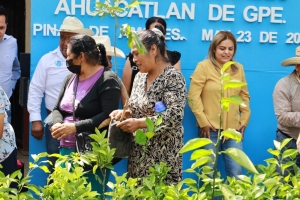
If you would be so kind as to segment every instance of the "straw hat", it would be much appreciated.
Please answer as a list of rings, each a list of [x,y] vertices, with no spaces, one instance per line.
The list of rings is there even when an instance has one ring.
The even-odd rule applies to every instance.
[[[296,48],[296,57],[292,57],[285,60],[280,64],[283,66],[293,66],[299,64],[300,64],[300,46]]]
[[[109,56],[114,56],[114,48],[115,47],[111,46],[110,38],[107,36],[93,36],[93,37],[97,44],[100,43],[104,45],[106,50],[106,54]],[[119,57],[125,58],[125,53],[124,55],[123,51],[116,47],[116,56]]]
[[[75,17],[67,16],[63,21],[62,26],[61,24],[60,30],[58,30],[56,31],[63,32],[69,32],[74,33],[83,34],[87,35],[92,36],[94,35],[93,31],[87,28],[84,28],[84,26],[82,22],[77,18]]]

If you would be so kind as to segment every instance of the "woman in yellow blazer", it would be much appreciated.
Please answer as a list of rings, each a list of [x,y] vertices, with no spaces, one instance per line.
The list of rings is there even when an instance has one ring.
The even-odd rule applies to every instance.
[[[191,81],[188,95],[189,105],[197,120],[198,125],[200,126],[199,133],[200,137],[210,138],[215,144],[217,140],[218,129],[224,130],[231,128],[238,130],[244,135],[244,131],[248,123],[250,117],[249,100],[250,98],[247,86],[239,88],[225,90],[224,97],[229,97],[232,95],[239,95],[247,106],[248,107],[242,107],[231,103],[229,112],[222,111],[223,113],[223,120],[220,128],[220,101],[221,97],[220,92],[221,88],[220,79],[221,74],[220,71],[223,65],[227,62],[233,60],[237,47],[236,39],[229,31],[220,31],[213,39],[210,45],[208,53],[208,59],[198,63],[198,64],[194,72],[190,78]],[[240,175],[242,170],[241,166],[228,156],[222,153],[225,164],[226,173],[229,177]],[[239,81],[246,82],[243,66],[237,63],[227,69],[225,73],[230,73],[231,78]],[[242,143],[237,143],[233,140],[229,139],[219,145],[222,151],[232,147],[242,149]],[[208,145],[204,148],[216,150],[215,149],[214,145]]]

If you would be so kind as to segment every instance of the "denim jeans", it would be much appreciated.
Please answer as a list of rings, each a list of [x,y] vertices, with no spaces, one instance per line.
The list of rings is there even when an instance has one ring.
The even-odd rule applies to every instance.
[[[226,175],[230,177],[235,177],[238,179],[237,175],[241,175],[242,173],[242,167],[232,159],[226,154],[222,154],[225,165],[225,167]],[[242,150],[242,142],[237,143],[235,140],[229,139],[225,141],[220,141],[220,147],[219,151],[224,151],[229,148],[236,148]],[[210,140],[214,143],[216,144],[218,137],[218,130],[215,131],[211,130],[210,131]],[[213,143],[205,146],[204,145],[203,149],[212,149],[216,154],[216,149]],[[213,165],[214,164],[210,163],[206,165],[213,167]],[[214,159],[212,155],[212,159]]]
[[[48,125],[45,126],[44,130],[46,141],[46,146],[47,152],[48,154],[52,154],[56,153],[59,154],[59,149],[60,141],[56,139],[55,140],[52,136]],[[55,157],[48,157],[48,160],[52,162],[52,165],[49,164],[49,171],[52,173],[54,170],[55,161],[58,159]]]
[[[297,149],[296,141],[297,140],[293,139],[282,149],[281,153],[288,149]],[[276,141],[281,142],[285,139],[290,138],[280,132],[278,129],[276,132]],[[293,167],[290,167],[285,170],[284,174],[281,173],[281,170],[278,166],[277,168],[277,172],[280,174],[285,176],[288,175],[288,171],[290,171],[293,175],[294,173],[294,171]],[[300,166],[300,154],[297,154],[296,159],[296,164],[299,168]],[[282,160],[282,164],[286,163],[292,159],[288,157]]]

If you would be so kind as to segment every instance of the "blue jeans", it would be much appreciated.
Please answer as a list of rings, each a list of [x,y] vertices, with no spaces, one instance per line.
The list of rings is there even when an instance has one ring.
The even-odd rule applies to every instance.
[[[296,141],[297,140],[293,139],[282,149],[281,153],[288,149],[297,149]],[[291,138],[283,134],[278,130],[276,132],[276,141],[281,142],[285,139],[289,138]],[[293,168],[292,166],[288,168],[284,171],[284,174],[282,174],[281,170],[277,165],[277,172],[280,174],[285,176],[288,175],[288,171],[289,171],[293,174],[295,173]],[[300,154],[297,154],[296,159],[296,164],[299,168],[300,166]],[[282,164],[287,163],[289,161],[291,161],[291,158],[288,157],[282,160]]]
[[[48,154],[52,154],[56,153],[59,154],[59,149],[60,141],[56,139],[55,140],[52,136],[48,125],[46,125],[45,129],[44,127],[44,132],[46,140],[46,149]],[[54,166],[57,159],[56,157],[48,157],[48,160],[52,162],[52,165],[49,164],[48,168],[51,173],[54,171]]]
[[[230,177],[235,177],[238,179],[237,175],[241,175],[242,173],[242,167],[232,159],[226,154],[222,154],[225,165],[226,175]],[[225,141],[226,142],[220,141],[220,147],[219,151],[224,151],[229,148],[236,148],[242,150],[242,142],[237,143],[235,140],[229,139]],[[214,143],[216,144],[218,137],[218,130],[215,131],[211,130],[210,131],[210,140]],[[207,150],[212,149],[216,154],[216,149],[213,143],[205,146],[202,148]],[[213,169],[213,163],[208,163],[207,165],[212,167]],[[211,155],[212,159],[214,159],[213,155],[212,157]]]

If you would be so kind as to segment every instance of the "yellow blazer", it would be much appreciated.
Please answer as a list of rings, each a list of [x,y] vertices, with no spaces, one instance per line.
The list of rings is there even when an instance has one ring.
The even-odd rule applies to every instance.
[[[188,103],[197,120],[197,122],[200,127],[204,127],[210,125],[217,129],[223,129],[225,130],[229,128],[237,129],[240,125],[247,126],[250,116],[249,100],[250,98],[247,86],[239,88],[233,89],[228,89],[224,91],[224,97],[229,97],[232,95],[239,95],[247,106],[248,107],[242,107],[238,105],[234,104],[230,104],[230,108],[229,112],[223,111],[223,118],[222,123],[220,128],[220,112],[221,114],[220,105],[221,96],[220,92],[221,88],[220,78],[221,74],[213,65],[210,60],[205,60],[198,63],[196,68],[194,72],[190,78],[190,86],[188,94]],[[230,73],[231,79],[238,80],[246,83],[246,81],[243,66],[238,63],[234,65],[238,67],[238,71],[233,74],[231,67],[226,70],[226,73]]]

